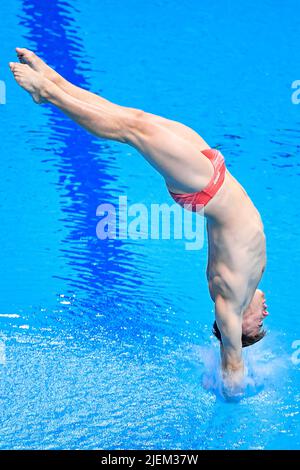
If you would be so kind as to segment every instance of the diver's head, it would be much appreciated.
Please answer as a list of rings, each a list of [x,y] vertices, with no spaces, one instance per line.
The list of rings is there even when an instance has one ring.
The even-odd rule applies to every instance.
[[[264,293],[261,290],[257,289],[249,306],[246,310],[243,315],[242,332],[242,347],[250,346],[261,340],[266,334],[266,332],[263,328],[263,321],[268,314],[266,302]],[[221,334],[216,322],[216,320],[213,325],[213,333],[219,340],[221,343]]]

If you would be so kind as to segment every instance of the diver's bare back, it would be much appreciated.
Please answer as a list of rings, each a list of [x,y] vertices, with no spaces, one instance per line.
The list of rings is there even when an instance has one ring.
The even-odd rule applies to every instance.
[[[266,244],[263,226],[260,215],[243,188],[227,170],[225,179],[222,187],[212,200],[206,207],[207,225],[209,245],[209,253],[207,273],[210,293],[213,301],[218,294],[231,300],[241,314],[249,305],[264,271],[266,262]]]

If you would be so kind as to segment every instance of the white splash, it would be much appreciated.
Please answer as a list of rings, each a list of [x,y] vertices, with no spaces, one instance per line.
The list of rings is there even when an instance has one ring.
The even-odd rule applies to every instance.
[[[0,318],[18,318],[21,316],[17,314],[11,314],[5,313],[7,314],[0,314]]]
[[[6,363],[6,351],[5,342],[2,340],[0,340],[0,365],[5,365]]]
[[[281,353],[276,355],[262,343],[258,344],[243,350],[245,366],[245,375],[242,387],[243,391],[229,397],[224,388],[224,382],[221,373],[219,346],[215,344],[211,344],[211,346],[197,347],[197,355],[203,366],[202,380],[202,384],[205,389],[213,393],[222,400],[229,401],[239,401],[244,398],[250,397],[256,395],[272,384],[280,380],[280,372],[287,367],[288,361],[286,357]]]

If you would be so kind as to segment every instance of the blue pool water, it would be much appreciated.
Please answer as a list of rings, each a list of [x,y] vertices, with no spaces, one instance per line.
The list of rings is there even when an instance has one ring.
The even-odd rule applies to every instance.
[[[158,0],[143,3],[137,0],[52,0],[17,0],[1,3],[1,80],[6,82],[7,104],[1,105],[0,212],[1,279],[0,290],[0,449],[162,449],[299,449],[300,365],[292,343],[300,339],[298,300],[300,255],[299,244],[299,145],[300,105],[291,104],[292,82],[300,78],[298,0],[264,0],[254,3],[249,0],[217,0],[213,2]],[[119,195],[127,195],[129,203],[171,202],[160,177],[130,148],[91,137],[50,106],[37,107],[13,81],[6,63],[14,58],[14,46],[33,48],[70,80],[123,105],[129,105],[180,120],[198,130],[211,145],[221,147],[229,168],[245,187],[264,217],[268,244],[268,267],[262,286],[267,295],[270,313],[267,323],[267,338],[245,352],[251,391],[238,403],[225,403],[218,394],[217,345],[211,334],[213,315],[205,281],[206,250],[186,251],[181,240],[98,240],[96,236],[96,208],[101,202],[116,203]]]

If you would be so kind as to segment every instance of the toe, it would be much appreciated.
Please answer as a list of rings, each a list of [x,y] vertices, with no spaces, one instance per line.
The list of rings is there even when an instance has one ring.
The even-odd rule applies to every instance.
[[[30,52],[29,50],[25,48],[21,48],[17,47],[16,50],[17,53],[20,54],[25,54]]]
[[[14,66],[14,70],[18,71],[22,70],[23,64],[17,63],[15,63]]]
[[[21,63],[33,63],[33,62],[35,58],[35,53],[32,51],[28,49],[24,48],[16,48],[17,55]]]

